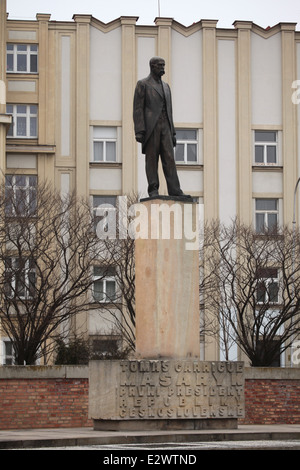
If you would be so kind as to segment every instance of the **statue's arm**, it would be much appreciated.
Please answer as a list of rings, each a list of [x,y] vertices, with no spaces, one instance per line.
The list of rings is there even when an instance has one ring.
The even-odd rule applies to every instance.
[[[145,99],[145,86],[143,82],[139,81],[136,86],[134,97],[133,114],[134,125],[136,140],[139,142],[143,142],[146,130],[145,123],[144,113]]]

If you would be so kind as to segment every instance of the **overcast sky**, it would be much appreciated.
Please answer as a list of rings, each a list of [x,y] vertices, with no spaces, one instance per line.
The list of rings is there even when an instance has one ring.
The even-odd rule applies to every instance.
[[[203,19],[210,19],[219,20],[217,26],[221,28],[232,28],[232,23],[236,20],[247,20],[252,21],[262,27],[273,26],[280,22],[289,22],[298,23],[296,29],[300,31],[300,0],[7,0],[7,10],[10,19],[35,19],[37,13],[51,13],[51,20],[62,21],[72,21],[73,14],[90,14],[105,23],[109,22],[121,16],[134,16],[139,17],[137,24],[153,24],[155,17],[159,16],[172,18],[186,26]]]

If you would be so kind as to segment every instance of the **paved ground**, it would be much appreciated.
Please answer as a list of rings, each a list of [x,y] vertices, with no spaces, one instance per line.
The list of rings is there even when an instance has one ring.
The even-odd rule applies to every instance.
[[[123,451],[138,455],[138,451],[147,451],[147,454],[152,455],[158,455],[160,451],[171,453],[183,453],[187,451],[190,453],[201,450],[300,450],[300,440],[280,441],[271,441],[265,440],[263,441],[236,441],[208,443],[188,443],[182,444],[178,443],[158,444],[152,444],[134,445],[130,444],[110,445],[99,445],[68,447],[53,447],[46,449],[48,450],[75,451],[73,450],[86,451],[109,451],[113,452],[118,451]],[[45,450],[45,448],[30,449],[33,450]],[[25,449],[17,449],[21,451]]]
[[[224,430],[174,431],[112,432],[104,431],[95,431],[91,428],[14,430],[0,431],[0,449],[19,449],[76,450],[127,451],[132,452],[140,450],[146,451],[161,450],[167,451],[200,450],[250,449],[291,450],[300,450],[300,425],[272,425],[252,426],[244,425],[235,430]]]

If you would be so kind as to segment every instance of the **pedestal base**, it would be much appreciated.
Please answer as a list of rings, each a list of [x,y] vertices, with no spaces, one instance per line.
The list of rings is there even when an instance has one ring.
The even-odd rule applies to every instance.
[[[89,394],[89,416],[94,422],[94,428],[100,430],[152,430],[235,429],[237,425],[237,420],[244,417],[244,377],[243,362],[216,362],[200,361],[196,359],[185,360],[150,360],[90,361]]]
[[[200,430],[232,429],[237,429],[238,425],[238,420],[233,418],[229,419],[180,419],[168,420],[164,419],[160,420],[155,419],[151,420],[147,419],[143,420],[124,420],[120,421],[104,420],[93,420],[93,424],[94,430],[105,431],[157,431],[155,430],[165,431]]]

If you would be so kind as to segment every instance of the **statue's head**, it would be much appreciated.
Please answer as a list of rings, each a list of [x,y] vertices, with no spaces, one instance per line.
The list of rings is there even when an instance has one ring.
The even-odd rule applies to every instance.
[[[163,58],[157,57],[152,57],[149,62],[151,73],[160,78],[161,76],[165,74],[165,61]]]

